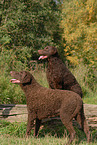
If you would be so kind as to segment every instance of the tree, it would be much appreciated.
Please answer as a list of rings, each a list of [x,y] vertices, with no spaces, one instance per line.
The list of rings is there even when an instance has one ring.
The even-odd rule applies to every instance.
[[[64,49],[66,57],[70,62],[76,65],[77,64],[81,61],[82,62],[85,64],[88,64],[90,67],[97,68],[97,1],[95,0],[64,0],[63,3],[62,12],[63,14],[62,27],[64,27],[64,32],[63,36],[65,49]]]
[[[49,1],[45,0],[26,0],[28,1],[22,0],[13,0],[5,1],[7,0],[2,0],[2,2],[1,7],[2,5],[1,14],[1,36],[2,34],[1,41],[1,46],[4,47],[9,50],[14,50],[16,56],[20,61],[24,61],[25,60],[25,56],[28,61],[31,59],[37,59],[37,50],[41,48],[43,48],[48,45],[52,45],[56,46],[60,45],[61,38],[60,33],[61,29],[59,28],[60,14],[59,6],[52,0]],[[22,51],[22,55],[21,57],[21,53]]]

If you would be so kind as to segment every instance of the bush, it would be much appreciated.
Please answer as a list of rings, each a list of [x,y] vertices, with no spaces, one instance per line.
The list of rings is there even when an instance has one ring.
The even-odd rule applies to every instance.
[[[26,104],[26,98],[24,94],[19,85],[15,85],[9,82],[11,78],[8,74],[7,78],[5,74],[2,75],[0,71],[0,81],[1,79],[0,83],[0,87],[1,85],[0,90],[0,103],[3,104],[16,104],[21,103],[22,104]]]

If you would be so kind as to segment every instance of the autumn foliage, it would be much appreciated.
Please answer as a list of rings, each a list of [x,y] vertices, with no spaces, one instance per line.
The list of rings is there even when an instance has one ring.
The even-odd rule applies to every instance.
[[[71,0],[73,1],[67,0],[63,0],[62,11],[62,18],[63,18],[61,22],[62,26],[64,29],[63,37],[65,49],[64,50],[66,58],[72,63],[75,64],[75,65],[80,63],[80,61],[84,63],[84,64],[88,64],[91,67],[97,67],[97,1],[95,0]]]

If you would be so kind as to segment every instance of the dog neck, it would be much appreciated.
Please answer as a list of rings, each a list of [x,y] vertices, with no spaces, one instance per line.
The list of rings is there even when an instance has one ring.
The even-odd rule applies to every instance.
[[[34,78],[33,76],[30,81],[31,82],[25,83],[20,84],[20,86],[25,93],[27,93],[31,91],[33,92],[33,90],[36,90],[34,89],[40,86],[39,82],[38,84],[37,82]]]

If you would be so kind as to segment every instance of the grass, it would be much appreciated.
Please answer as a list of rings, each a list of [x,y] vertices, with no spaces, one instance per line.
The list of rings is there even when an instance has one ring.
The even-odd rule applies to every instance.
[[[97,95],[95,93],[94,97],[87,97],[83,98],[83,102],[87,104],[93,104],[97,105]]]
[[[88,67],[83,64],[79,64],[78,66],[73,69],[72,68],[70,69],[72,73],[73,73],[80,85],[82,89],[83,93],[83,98],[82,98],[84,102],[84,103],[91,104],[96,104],[97,106],[97,79],[96,81],[97,76],[97,72],[96,70],[94,74],[91,74],[91,72]]]
[[[36,139],[32,137],[28,139],[22,138],[10,137],[10,140],[9,137],[6,137],[4,136],[5,139],[3,139],[2,135],[0,138],[0,144],[3,145],[63,145],[64,143],[62,139],[56,139],[53,137],[46,136],[45,138],[40,138]]]
[[[28,139],[24,138],[20,138],[12,137],[9,138],[9,136],[7,137],[8,136],[4,136],[4,139],[1,135],[0,140],[0,145],[64,145],[67,141],[67,139],[62,138],[58,138],[47,136],[44,137],[46,138],[40,138],[36,139],[32,137],[31,137]],[[81,142],[80,141],[79,145],[96,145],[96,141],[95,143],[89,143],[89,144],[85,141]],[[78,145],[75,140],[72,144],[74,145]]]
[[[56,121],[56,120],[42,124],[39,132],[39,136],[38,138],[34,138],[33,135],[33,129],[31,135],[29,138],[25,138],[26,129],[26,125],[28,125],[24,122],[20,123],[15,122],[13,123],[7,122],[3,120],[0,120],[0,145],[32,145],[62,145],[68,141],[68,131],[67,133],[66,129],[60,121]],[[73,140],[73,145],[75,144],[84,145],[96,145],[97,143],[97,130],[95,130],[91,129],[92,138],[92,142],[88,144],[87,143],[85,134],[76,127],[75,128],[77,135],[74,141]],[[65,134],[64,132],[65,129]]]
[[[37,82],[43,86],[48,88],[49,87],[46,75],[46,70],[42,69],[38,70],[37,68],[35,71],[31,72],[37,81]]]

